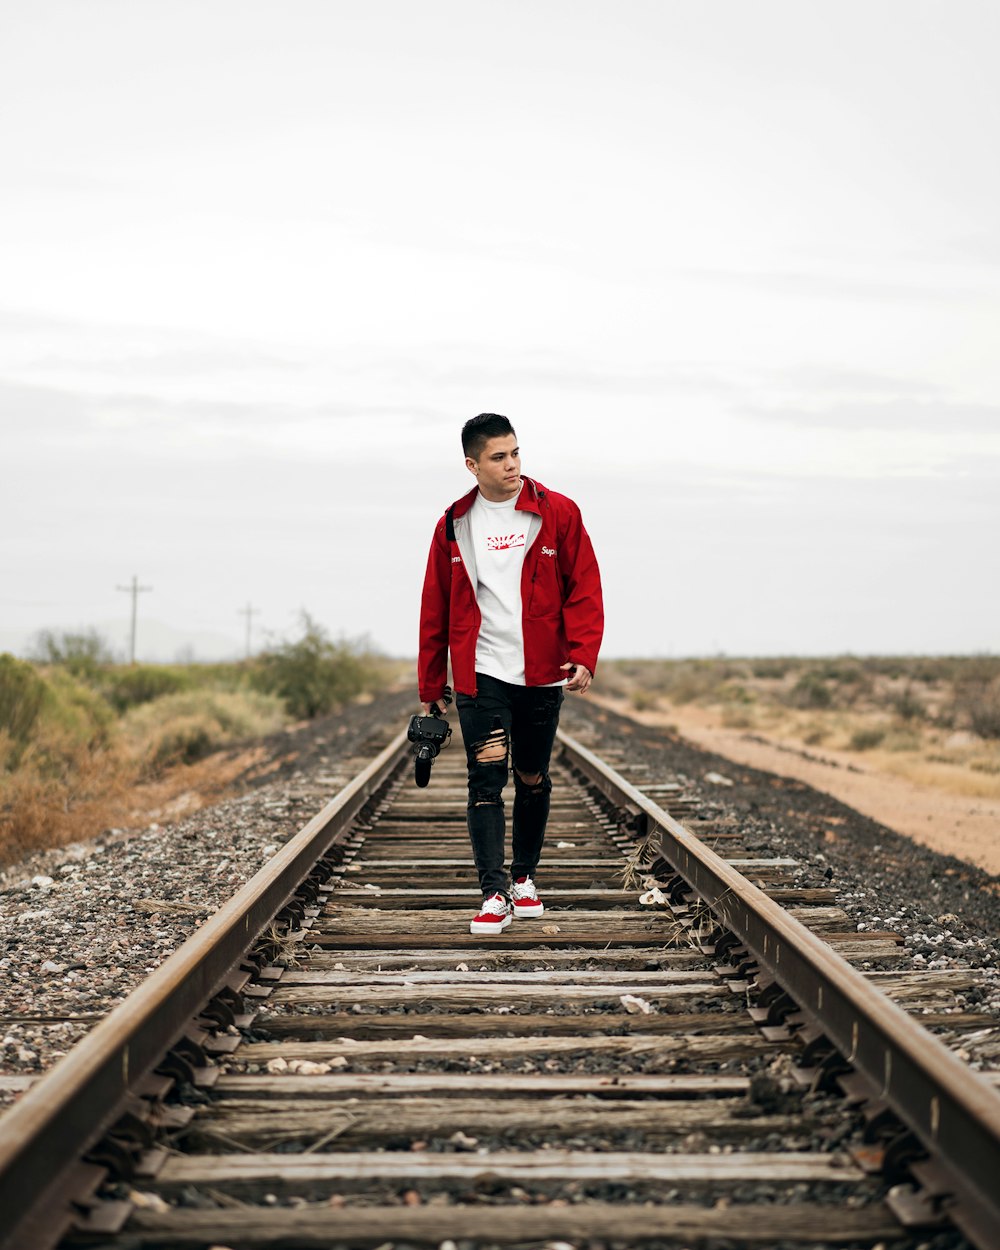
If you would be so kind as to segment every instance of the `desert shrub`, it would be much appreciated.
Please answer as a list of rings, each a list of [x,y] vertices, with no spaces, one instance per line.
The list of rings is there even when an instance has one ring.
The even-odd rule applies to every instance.
[[[223,743],[213,731],[218,727],[210,718],[203,719],[193,716],[179,719],[160,730],[147,758],[147,770],[154,773],[178,763],[190,764],[209,755]]]
[[[770,679],[775,680],[783,679],[794,662],[786,657],[758,657],[750,662],[752,674],[755,678],[766,680]]]
[[[280,696],[292,717],[309,719],[331,711],[339,705],[380,684],[381,675],[378,657],[362,644],[344,640],[333,642],[322,627],[307,614],[302,613],[302,635],[297,641],[279,645],[260,656],[253,677],[255,688]]]
[[[603,661],[601,668],[601,679],[603,692],[612,697],[626,697],[631,689],[631,684],[619,661]]]
[[[101,669],[113,662],[113,656],[105,640],[95,629],[58,633],[48,630],[41,631],[33,638],[31,656],[36,662],[65,668],[74,676],[91,680],[97,677]]]
[[[195,663],[171,666],[166,666],[165,671],[172,672],[185,682],[181,689],[209,688],[215,690],[232,690],[246,689],[249,684],[252,662],[229,662],[222,661],[210,663]]]
[[[894,680],[906,676],[909,671],[911,662],[906,656],[872,656],[864,658],[864,666],[868,672],[876,676],[887,677]]]
[[[714,694],[720,683],[726,676],[724,666],[708,661],[684,661],[672,666],[667,672],[667,679],[665,683],[665,693],[672,702],[681,705],[708,698]]]
[[[833,701],[832,695],[822,675],[816,671],[810,670],[800,676],[786,697],[788,703],[793,707],[803,709],[816,709],[829,707]]]
[[[926,709],[924,704],[913,692],[908,684],[905,689],[891,698],[890,703],[896,714],[905,721],[925,719],[926,715]]]
[[[731,680],[722,684],[717,692],[719,699],[724,702],[748,705],[756,702],[756,697],[753,691],[748,690],[746,686],[740,682]]]
[[[10,695],[13,690],[20,690],[16,713],[0,731],[0,757],[7,765],[0,769],[0,862],[8,861],[39,845],[49,845],[95,833],[104,825],[105,803],[132,775],[119,749],[113,714],[101,695],[64,669],[53,668],[44,676],[22,662],[0,656],[0,688]]]
[[[100,694],[86,682],[76,678],[68,671],[56,669],[48,673],[46,680],[48,694],[43,709],[43,723],[54,733],[60,733],[69,741],[81,744],[87,751],[97,751],[109,747],[116,735],[114,714]]]
[[[114,672],[106,682],[104,692],[107,699],[120,715],[132,707],[188,688],[191,682],[186,672],[162,666],[138,665]]]
[[[756,723],[753,709],[750,703],[746,701],[724,703],[721,717],[723,725],[729,728],[746,729],[754,727]]]
[[[881,744],[884,749],[892,752],[915,751],[919,750],[921,746],[921,740],[919,731],[909,728],[895,728],[886,732]]]
[[[659,698],[657,694],[650,690],[641,687],[632,691],[630,698],[630,702],[633,709],[639,711],[651,710],[659,707]]]
[[[45,700],[46,686],[31,664],[17,659],[8,653],[0,654],[0,729],[6,740],[5,759],[0,758],[0,765],[15,769],[28,742]]]
[[[114,740],[114,717],[104,700],[91,688],[63,670],[52,670],[45,678],[28,663],[4,655],[0,659],[0,728],[6,744],[6,769],[24,768],[36,774],[51,777],[68,775],[89,754],[107,750]]]
[[[960,691],[956,700],[965,716],[971,729],[981,737],[989,739],[1000,739],[1000,679],[994,679],[991,683],[981,685],[977,683],[971,684]]]
[[[123,719],[122,728],[134,754],[147,773],[155,773],[173,764],[193,762],[227,745],[265,735],[280,729],[287,719],[284,707],[279,697],[256,691],[233,692],[229,691],[196,690],[166,695],[130,709]]]
[[[853,656],[839,656],[820,661],[815,671],[824,679],[839,684],[855,684],[864,680],[864,672],[861,662]]]
[[[872,749],[880,745],[885,737],[885,729],[869,728],[857,729],[850,737],[850,749],[857,751],[864,751]]]

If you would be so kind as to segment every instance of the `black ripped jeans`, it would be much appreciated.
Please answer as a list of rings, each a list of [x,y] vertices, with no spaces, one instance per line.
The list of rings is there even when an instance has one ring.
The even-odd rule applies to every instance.
[[[505,833],[503,792],[511,763],[514,769],[515,795],[513,804],[511,877],[515,879],[535,872],[542,847],[550,804],[551,783],[547,773],[564,695],[562,687],[524,687],[511,684],[478,672],[476,697],[458,693],[456,702],[468,761],[468,826],[483,896],[509,892],[508,879],[504,869]],[[519,774],[541,777],[537,785],[526,784]]]

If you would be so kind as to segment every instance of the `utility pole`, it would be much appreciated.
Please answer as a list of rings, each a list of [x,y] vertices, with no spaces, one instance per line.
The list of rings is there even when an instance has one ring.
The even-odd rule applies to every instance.
[[[136,632],[137,618],[137,600],[140,593],[153,590],[150,586],[140,586],[136,575],[134,575],[130,586],[118,586],[117,590],[130,594],[132,599],[131,612],[130,657],[130,664],[135,665]]]
[[[251,625],[252,617],[259,614],[260,610],[253,607],[248,600],[248,604],[237,613],[246,617],[246,632],[245,651],[246,659],[249,659],[251,655]]]

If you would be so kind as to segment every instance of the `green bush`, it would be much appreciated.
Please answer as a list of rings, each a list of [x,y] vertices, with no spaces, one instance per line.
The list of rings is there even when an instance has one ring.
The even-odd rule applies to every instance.
[[[841,656],[824,660],[818,663],[817,675],[824,679],[837,683],[852,684],[863,680],[863,672],[860,662],[852,656]]]
[[[68,670],[56,669],[49,672],[46,679],[48,695],[42,714],[44,720],[84,746],[89,751],[99,750],[109,745],[116,732],[116,718],[103,697],[86,682],[75,677]]]
[[[84,756],[105,750],[112,742],[115,730],[113,714],[105,702],[94,690],[67,671],[54,669],[45,678],[29,663],[4,654],[0,659],[0,731],[6,744],[6,768],[14,769],[29,761],[31,769],[43,776],[59,776],[76,766]]]
[[[85,631],[56,633],[49,630],[44,630],[35,635],[32,646],[32,657],[36,662],[65,668],[76,677],[93,680],[102,669],[113,662],[113,657],[107,643],[95,629]]]
[[[791,659],[784,657],[759,657],[751,661],[752,676],[759,679],[782,679],[794,663]]]
[[[727,681],[717,690],[717,697],[724,702],[748,705],[756,702],[756,695],[740,682],[736,681]]]
[[[322,627],[303,611],[302,618],[303,635],[297,641],[280,645],[260,656],[253,681],[258,689],[278,695],[283,700],[290,714],[297,719],[310,719],[326,713],[377,684],[376,658],[358,645],[346,641],[332,642]]]
[[[140,665],[115,671],[105,687],[105,696],[118,713],[122,714],[130,708],[164,696],[188,689],[191,683],[187,673],[163,666]]]
[[[832,695],[822,675],[814,671],[807,671],[801,675],[787,696],[787,701],[791,706],[802,709],[817,709],[829,707],[832,703]]]
[[[960,692],[957,700],[973,732],[986,739],[1000,739],[1000,679],[996,679],[989,684],[971,683]]]
[[[0,655],[0,732],[6,735],[9,743],[6,753],[6,767],[12,769],[16,767],[30,738],[45,700],[47,688],[31,664],[17,659],[7,652]]]
[[[890,701],[893,708],[897,715],[905,721],[924,719],[926,715],[926,709],[922,701],[913,692],[908,685],[902,692],[894,696]]]
[[[855,731],[852,735],[850,741],[850,748],[856,751],[865,751],[879,746],[885,737],[885,730],[874,728],[865,728]]]

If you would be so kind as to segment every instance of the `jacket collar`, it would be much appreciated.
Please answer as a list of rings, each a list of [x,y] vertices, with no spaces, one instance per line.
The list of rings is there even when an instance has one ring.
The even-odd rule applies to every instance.
[[[539,483],[527,477],[522,477],[523,487],[517,499],[516,510],[525,510],[541,515],[541,502],[547,494],[546,489]],[[446,537],[450,540],[454,541],[454,521],[461,518],[471,509],[479,492],[478,486],[474,486],[468,493],[453,503],[446,512]]]

